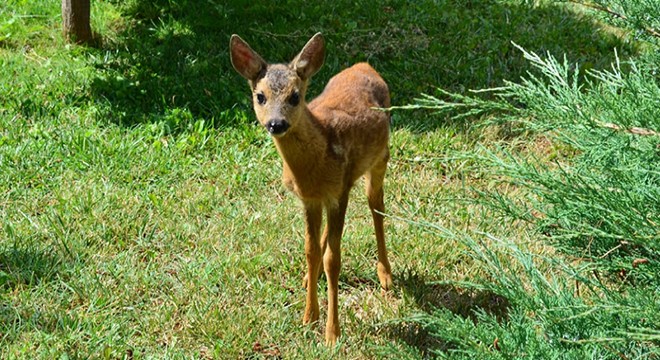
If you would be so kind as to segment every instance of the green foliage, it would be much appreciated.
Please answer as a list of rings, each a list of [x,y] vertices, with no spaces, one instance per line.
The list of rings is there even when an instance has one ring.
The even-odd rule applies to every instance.
[[[634,30],[636,37],[652,41],[656,41],[660,34],[660,3],[654,0],[603,0],[583,1],[580,0],[572,2],[598,10],[601,17],[622,27],[627,27]]]
[[[451,345],[435,349],[437,355],[461,358],[656,358],[660,352],[658,308],[660,304],[660,238],[657,231],[660,218],[660,121],[660,85],[657,62],[629,62],[626,71],[618,58],[609,70],[581,70],[566,60],[560,61],[550,55],[543,57],[517,46],[536,69],[518,82],[506,82],[503,87],[488,90],[490,100],[440,90],[440,96],[425,96],[403,109],[426,109],[460,118],[478,115],[489,115],[478,125],[483,128],[497,126],[522,139],[524,146],[511,145],[512,137],[495,145],[487,144],[463,157],[475,162],[473,167],[494,174],[496,186],[489,189],[474,189],[479,202],[503,223],[522,222],[529,224],[539,237],[546,240],[582,266],[577,268],[556,257],[539,256],[515,244],[482,234],[460,236],[436,225],[424,224],[433,233],[467,245],[469,253],[489,275],[463,285],[470,289],[487,290],[505,298],[512,304],[506,319],[489,314],[486,307],[476,309],[477,320],[468,322],[442,308],[405,319],[422,327],[430,336]],[[642,2],[635,9],[638,15],[648,10]],[[538,149],[539,139],[550,143]],[[632,7],[632,3],[619,2],[622,7]],[[652,18],[642,28],[654,26]],[[656,51],[645,56],[655,57]]]
[[[490,291],[507,300],[504,313],[492,314],[495,303],[482,304],[475,309],[472,318],[460,317],[445,308],[438,308],[427,313],[417,314],[399,321],[421,324],[428,336],[440,339],[445,346],[429,350],[439,357],[466,359],[499,359],[522,358],[549,359],[582,359],[587,358],[618,359],[622,356],[629,358],[651,358],[658,355],[657,343],[660,339],[660,333],[656,325],[660,319],[656,310],[660,303],[659,297],[634,289],[624,294],[609,289],[607,285],[588,275],[593,270],[590,266],[574,268],[557,259],[535,255],[531,251],[518,245],[482,234],[475,237],[457,235],[434,224],[421,223],[429,232],[467,246],[467,250],[479,266],[487,270],[487,276],[472,284],[457,283],[481,291]],[[407,355],[397,353],[397,349],[390,347],[392,358]],[[560,269],[556,274],[546,269]]]
[[[629,256],[646,257],[658,252],[659,239],[656,229],[659,220],[660,170],[657,160],[660,141],[657,131],[660,127],[657,116],[660,107],[657,100],[660,96],[660,87],[649,69],[638,69],[633,63],[631,72],[623,74],[616,64],[613,70],[592,72],[585,91],[581,90],[576,76],[569,73],[567,64],[560,64],[551,58],[544,60],[533,54],[525,53],[526,57],[540,68],[544,75],[543,79],[531,77],[520,84],[511,84],[500,95],[526,105],[517,116],[526,120],[521,123],[527,130],[546,131],[568,146],[575,154],[572,165],[558,163],[556,172],[542,172],[534,164],[518,162],[508,165],[499,161],[497,165],[511,178],[531,189],[538,200],[536,208],[545,216],[543,220],[534,220],[551,236],[562,244],[584,249],[589,248],[589,256],[600,257],[614,247],[623,247],[618,253],[625,253]]]
[[[571,70],[567,62],[560,63],[551,57],[544,59],[535,54],[522,50],[525,57],[540,70],[542,76],[531,75],[519,83],[508,82],[506,86],[495,90],[495,95],[506,102],[480,100],[453,94],[458,103],[448,102],[432,97],[427,97],[411,107],[431,108],[440,111],[469,109],[459,116],[488,112],[507,112],[506,116],[500,116],[484,122],[488,124],[505,122],[511,126],[536,133],[548,133],[551,138],[564,144],[571,154],[571,164],[563,160],[555,162],[548,172],[548,164],[539,164],[536,158],[526,159],[507,152],[503,157],[491,152],[481,159],[495,171],[505,176],[508,182],[530,189],[529,208],[521,208],[501,194],[483,194],[508,216],[537,224],[541,232],[550,237],[560,246],[586,251],[585,255],[595,259],[622,255],[626,260],[615,260],[613,268],[620,268],[623,262],[629,262],[627,269],[632,270],[631,261],[637,258],[657,258],[659,240],[656,229],[660,216],[660,182],[657,158],[660,144],[658,119],[660,88],[650,69],[639,69],[633,62],[630,73],[622,73],[617,63],[611,71],[589,71],[584,88],[581,84],[577,69]],[[652,270],[646,274],[657,279]],[[613,255],[611,249],[617,250]]]

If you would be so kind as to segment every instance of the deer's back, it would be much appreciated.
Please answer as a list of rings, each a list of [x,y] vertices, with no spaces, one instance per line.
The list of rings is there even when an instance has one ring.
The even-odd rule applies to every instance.
[[[342,71],[330,79],[323,92],[309,104],[310,110],[322,121],[331,115],[326,111],[338,110],[354,115],[366,114],[373,107],[390,107],[390,102],[388,86],[379,74],[368,63],[358,63],[349,68]]]
[[[310,111],[329,135],[332,140],[332,151],[350,163],[349,167],[353,180],[360,176],[377,162],[388,156],[389,123],[391,118],[388,113],[376,109],[390,106],[390,100],[388,86],[379,74],[368,63],[358,63],[331,78],[323,92],[309,104]]]

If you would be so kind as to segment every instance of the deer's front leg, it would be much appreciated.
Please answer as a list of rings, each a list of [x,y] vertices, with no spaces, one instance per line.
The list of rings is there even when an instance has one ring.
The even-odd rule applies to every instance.
[[[318,280],[323,254],[320,239],[320,231],[323,209],[321,204],[317,202],[304,202],[305,212],[305,252],[307,263],[306,288],[307,288],[305,312],[303,319],[304,325],[319,320],[319,308],[317,292],[318,288]]]
[[[338,282],[341,265],[341,241],[348,198],[348,192],[346,192],[338,202],[336,206],[328,206],[327,211],[328,221],[323,241],[324,249],[323,263],[328,283],[328,316],[326,326],[326,344],[330,345],[334,345],[340,335],[340,330],[338,312]]]

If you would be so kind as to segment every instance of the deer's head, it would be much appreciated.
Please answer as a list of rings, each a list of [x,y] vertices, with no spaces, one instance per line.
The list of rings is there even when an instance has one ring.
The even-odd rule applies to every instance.
[[[316,33],[307,43],[296,57],[289,64],[269,64],[242,39],[237,35],[232,35],[230,42],[231,63],[238,73],[248,80],[252,91],[253,107],[258,120],[268,131],[273,136],[280,137],[285,135],[289,129],[296,127],[296,122],[303,118],[306,106],[305,97],[308,81],[323,66],[325,47],[322,34]]]

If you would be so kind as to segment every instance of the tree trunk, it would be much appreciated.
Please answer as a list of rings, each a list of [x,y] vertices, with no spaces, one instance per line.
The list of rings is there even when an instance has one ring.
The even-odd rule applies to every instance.
[[[89,43],[92,39],[92,33],[90,23],[90,0],[62,0],[62,8],[63,30],[64,35],[67,40],[78,43]]]

